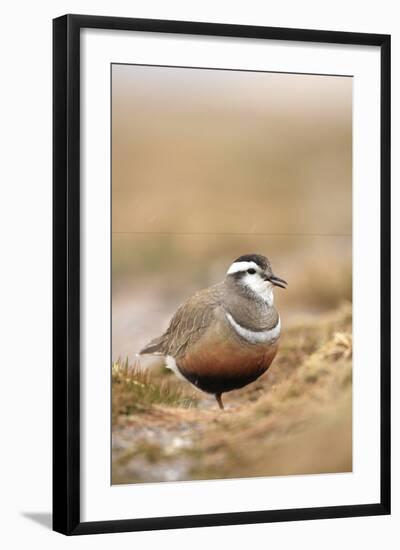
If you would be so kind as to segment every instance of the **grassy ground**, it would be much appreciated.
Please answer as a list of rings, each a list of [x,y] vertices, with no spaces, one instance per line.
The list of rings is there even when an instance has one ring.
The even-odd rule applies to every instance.
[[[351,409],[352,391],[352,327],[351,304],[343,303],[333,311],[319,316],[317,320],[299,322],[282,333],[279,352],[270,370],[256,382],[240,390],[224,395],[226,411],[219,411],[213,397],[199,392],[188,383],[179,380],[162,366],[143,371],[139,365],[117,362],[113,364],[112,379],[113,446],[113,484],[128,483],[259,476],[352,471],[351,433],[352,417]]]

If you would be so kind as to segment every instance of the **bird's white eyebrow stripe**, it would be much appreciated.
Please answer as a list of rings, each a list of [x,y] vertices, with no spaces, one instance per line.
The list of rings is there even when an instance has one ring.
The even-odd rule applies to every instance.
[[[227,272],[227,274],[231,274],[243,271],[245,271],[252,268],[257,270],[259,267],[255,262],[251,261],[239,261],[241,262],[236,262],[232,263]]]

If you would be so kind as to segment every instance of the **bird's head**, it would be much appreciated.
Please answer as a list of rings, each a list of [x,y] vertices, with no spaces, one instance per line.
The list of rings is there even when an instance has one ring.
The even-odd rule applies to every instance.
[[[269,305],[273,305],[273,288],[277,286],[282,288],[286,288],[287,282],[273,273],[269,259],[263,255],[257,254],[248,254],[239,257],[232,263],[227,272],[226,277],[230,284],[239,285],[240,289],[255,294],[257,298],[264,300]]]

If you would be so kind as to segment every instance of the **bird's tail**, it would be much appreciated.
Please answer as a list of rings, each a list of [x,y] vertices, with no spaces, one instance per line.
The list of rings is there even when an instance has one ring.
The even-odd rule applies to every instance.
[[[156,355],[163,355],[163,336],[154,339],[141,350],[139,351],[139,355],[151,354]]]

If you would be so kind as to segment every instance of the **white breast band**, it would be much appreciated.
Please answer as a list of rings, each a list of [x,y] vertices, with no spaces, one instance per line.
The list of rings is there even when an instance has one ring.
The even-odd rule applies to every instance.
[[[275,342],[278,338],[280,334],[280,320],[279,316],[277,325],[273,328],[268,330],[262,331],[253,331],[245,328],[236,322],[230,313],[226,312],[226,316],[230,324],[238,335],[245,339],[247,342],[256,344],[257,343],[271,343]]]

